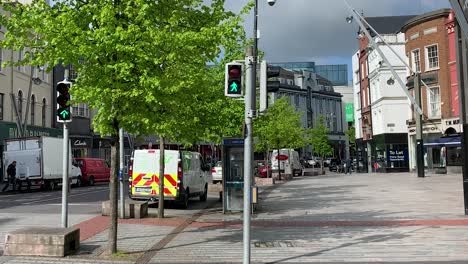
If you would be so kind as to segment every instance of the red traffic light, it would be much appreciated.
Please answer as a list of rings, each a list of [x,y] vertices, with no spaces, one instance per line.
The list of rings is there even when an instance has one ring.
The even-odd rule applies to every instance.
[[[240,78],[242,73],[241,67],[237,65],[231,65],[229,69],[228,74],[230,78]]]
[[[70,86],[68,84],[64,83],[59,83],[57,86],[57,92],[58,92],[63,95],[65,95],[69,93],[69,90]]]

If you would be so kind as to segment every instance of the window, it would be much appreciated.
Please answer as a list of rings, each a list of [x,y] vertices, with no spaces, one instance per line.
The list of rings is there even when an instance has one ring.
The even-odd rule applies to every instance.
[[[414,34],[413,33],[410,37],[410,40],[413,40],[419,37],[419,32],[418,32]]]
[[[74,66],[73,65],[69,65],[69,76],[70,80],[77,80],[75,79],[79,76],[78,75],[76,71]]]
[[[45,127],[46,125],[46,100],[47,99],[43,98],[42,103],[42,126]]]
[[[414,72],[421,72],[420,65],[420,50],[418,49],[416,49],[412,51],[412,61],[413,63],[412,68]]]
[[[365,76],[364,72],[365,73],[364,63],[362,63],[361,66],[361,80],[363,80]]]
[[[32,122],[29,124],[34,125],[35,123],[35,108],[36,100],[35,95],[32,95],[31,100],[31,110],[30,115],[31,113],[30,120],[31,118],[30,122]]]
[[[371,102],[370,96],[371,96],[370,92],[370,88],[371,87],[367,86],[367,100],[366,104],[367,102],[366,106],[369,106]]]
[[[361,109],[361,99],[362,101],[361,96],[361,91],[358,91],[357,94],[357,109]]]
[[[22,110],[23,94],[21,90],[18,93],[18,97],[17,106],[18,114],[21,120],[22,114]]]
[[[4,94],[2,93],[0,93],[0,120],[3,120],[4,104]]]
[[[437,44],[435,45],[427,46],[426,49],[426,70],[431,70],[438,69],[439,65],[438,56],[438,46]]]
[[[428,99],[428,105],[429,105],[428,109],[429,113],[429,117],[434,118],[440,117],[441,115],[440,102],[440,91],[439,87],[431,87],[433,88],[429,88]]]
[[[426,29],[423,31],[424,35],[426,35],[437,32],[437,27],[434,27]]]
[[[87,104],[80,103],[76,105],[74,105],[72,111],[73,109],[73,115],[76,116],[84,117],[88,118],[89,116],[89,111],[87,105]]]

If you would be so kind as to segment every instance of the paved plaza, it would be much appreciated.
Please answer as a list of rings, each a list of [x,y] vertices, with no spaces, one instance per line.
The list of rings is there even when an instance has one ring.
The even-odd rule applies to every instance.
[[[251,253],[252,263],[426,263],[468,263],[468,218],[464,214],[462,183],[462,175],[429,175],[422,179],[411,173],[385,174],[355,174],[349,175],[328,173],[322,176],[297,177],[291,181],[281,182],[271,187],[260,187],[261,191],[258,209],[252,218],[252,234]],[[238,213],[222,214],[221,204],[217,199],[216,193],[212,192],[205,210],[198,200],[191,203],[196,207],[187,214],[171,208],[166,213],[167,219],[159,220],[154,218],[121,220],[119,228],[119,256],[111,257],[104,255],[107,236],[106,224],[109,219],[98,215],[79,225],[86,237],[82,237],[82,249],[79,254],[62,259],[11,257],[0,257],[0,264],[21,263],[240,263],[242,259],[242,215]]]

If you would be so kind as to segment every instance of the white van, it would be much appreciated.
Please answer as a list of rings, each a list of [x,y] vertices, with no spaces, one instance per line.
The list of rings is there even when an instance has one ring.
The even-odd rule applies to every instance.
[[[281,172],[290,173],[294,176],[295,175],[299,176],[303,174],[303,168],[300,162],[299,156],[298,152],[293,149],[280,149],[279,162],[278,159],[278,150],[273,150],[271,158],[272,168],[272,172],[278,172],[278,162],[280,167]]]
[[[204,164],[200,153],[195,152],[171,150],[164,150],[165,159],[164,192],[164,200],[173,200],[181,204],[184,208],[188,208],[188,202],[190,197],[199,196],[201,201],[206,201],[208,192],[207,173],[209,169]],[[160,150],[147,149],[149,150],[135,150],[133,156],[133,163],[131,167],[130,197],[133,199],[159,200],[159,164]]]

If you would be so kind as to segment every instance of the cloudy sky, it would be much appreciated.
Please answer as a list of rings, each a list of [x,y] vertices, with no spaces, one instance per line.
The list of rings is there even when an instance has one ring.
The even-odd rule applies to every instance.
[[[318,64],[350,64],[352,55],[357,48],[356,32],[358,27],[356,23],[347,24],[345,20],[349,13],[343,0],[277,0],[276,4],[272,7],[267,4],[267,0],[258,0],[259,6],[259,18],[258,25],[260,32],[259,48],[266,52],[266,59],[272,62],[295,61],[314,61]],[[363,12],[365,16],[386,16],[419,14],[450,6],[448,0],[348,0],[351,6],[358,10]],[[249,0],[226,0],[226,7],[237,12]],[[246,18],[245,26],[249,36],[253,35],[253,14]]]

